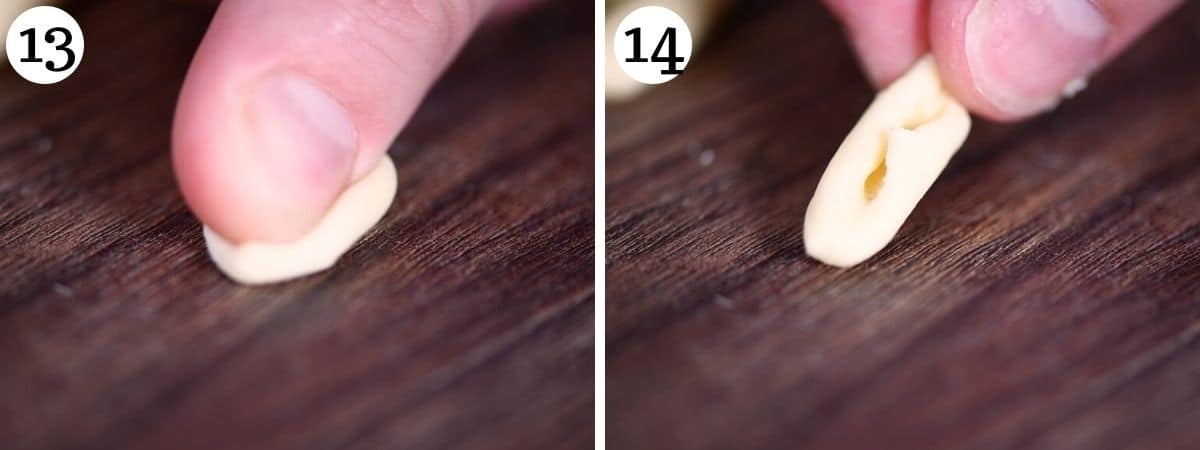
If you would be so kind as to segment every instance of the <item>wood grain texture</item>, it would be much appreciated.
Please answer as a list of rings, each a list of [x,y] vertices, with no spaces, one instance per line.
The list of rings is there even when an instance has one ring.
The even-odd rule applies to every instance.
[[[149,0],[80,3],[72,10],[87,34],[87,54],[76,75],[55,87],[34,87],[5,69],[0,86],[0,446],[9,449],[105,448],[240,449],[309,448],[450,448],[461,449],[592,448],[592,309],[593,154],[591,10],[565,2],[490,26],[474,39],[391,150],[401,179],[397,199],[384,221],[330,271],[291,282],[259,288],[239,287],[222,276],[206,258],[199,225],[185,207],[172,180],[168,152],[173,104],[188,62],[212,12],[204,7]]]
[[[970,138],[891,245],[873,259],[848,271],[824,266],[806,257],[801,238],[804,211],[829,157],[873,96],[835,22],[816,2],[759,1],[743,3],[681,77],[628,104],[610,105],[607,118],[607,409],[609,445],[621,449],[1200,449],[1200,109],[1200,4],[1190,2],[1091,81],[1091,87],[1052,113],[1020,124],[977,123]]]

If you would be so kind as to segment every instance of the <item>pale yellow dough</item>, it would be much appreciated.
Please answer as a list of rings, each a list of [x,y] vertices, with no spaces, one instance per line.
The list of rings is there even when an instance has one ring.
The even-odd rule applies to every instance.
[[[927,55],[914,65],[906,74],[879,93],[836,152],[823,175],[806,212],[804,228],[804,241],[807,254],[824,263],[841,267],[849,267],[868,259],[888,244],[966,138],[971,124],[968,112],[945,90],[933,58]]]
[[[391,204],[397,189],[396,170],[390,158],[384,156],[376,167],[363,178],[347,188],[335,201],[327,213],[311,231],[297,241],[285,243],[248,242],[234,244],[224,239],[206,225],[203,231],[209,254],[217,266],[229,277],[243,284],[258,284],[276,282],[311,274],[330,267],[381,219]]]

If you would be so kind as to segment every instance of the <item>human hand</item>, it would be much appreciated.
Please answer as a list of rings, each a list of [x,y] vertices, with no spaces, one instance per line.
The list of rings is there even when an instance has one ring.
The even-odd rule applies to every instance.
[[[177,105],[172,146],[174,169],[185,199],[198,218],[228,239],[237,242],[252,240],[278,242],[296,240],[312,228],[345,187],[372,170],[413,113],[425,94],[485,15],[520,8],[531,0],[413,0],[403,1],[337,0],[302,2],[287,0],[226,0],[221,4],[193,60]]]
[[[1136,2],[1116,0],[823,0],[842,22],[868,76],[877,87],[884,86],[899,76],[923,54],[933,53],[948,89],[972,112],[994,120],[1011,121],[1023,119],[1055,107],[1062,97],[1082,87],[1087,77],[1126,47],[1159,19],[1182,4],[1183,0],[1149,0]]]

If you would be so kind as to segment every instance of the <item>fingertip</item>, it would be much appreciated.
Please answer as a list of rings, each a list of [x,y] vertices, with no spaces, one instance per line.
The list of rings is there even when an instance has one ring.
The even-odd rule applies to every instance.
[[[865,73],[875,87],[886,86],[901,75],[928,50],[927,25],[928,13],[926,0],[825,0],[826,4],[843,25],[848,38]]]
[[[172,165],[185,200],[198,219],[228,239],[238,242],[252,240],[274,242],[296,240],[314,226],[348,181],[356,152],[354,127],[341,106],[310,79],[285,71],[265,69],[260,65],[246,63],[245,54],[230,50],[229,39],[235,36],[225,31],[226,22],[219,13],[196,55],[180,93],[172,133]]]
[[[955,97],[974,113],[996,121],[1014,121],[1032,116],[1053,108],[1099,64],[1109,32],[1108,20],[1087,0],[1018,0],[1003,2],[988,0],[965,1],[933,0],[930,11],[930,45],[947,87]]]
[[[955,98],[973,113],[995,121],[1017,121],[1021,116],[1003,112],[997,108],[976,90],[965,55],[965,37],[966,19],[974,4],[969,1],[935,1],[931,3],[929,14],[929,30],[930,50],[936,62],[945,86]]]
[[[379,2],[360,0],[332,0],[320,2],[296,2],[289,0],[227,0],[221,4],[192,63],[179,100],[173,136],[174,167],[183,196],[198,218],[229,240],[292,241],[308,233],[347,185],[374,167],[419,104],[424,95],[491,4],[491,0],[427,0],[404,2]]]
[[[301,160],[286,164],[273,164],[270,155],[263,152],[262,138],[253,131],[248,123],[230,119],[239,116],[236,96],[229,102],[199,100],[194,87],[186,87],[178,106],[172,141],[172,162],[177,181],[185,200],[197,218],[231,241],[257,241],[278,242],[296,240],[312,228],[348,179],[352,154],[343,161],[307,169],[302,166],[314,162]]]

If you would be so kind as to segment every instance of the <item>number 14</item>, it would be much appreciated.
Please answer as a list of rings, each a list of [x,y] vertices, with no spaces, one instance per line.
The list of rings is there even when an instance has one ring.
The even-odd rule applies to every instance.
[[[624,33],[627,36],[632,36],[633,52],[631,57],[624,59],[628,62],[652,62],[667,63],[667,68],[660,72],[665,75],[677,75],[682,73],[682,70],[678,68],[677,64],[683,62],[685,58],[676,54],[676,28],[672,27],[668,27],[663,34],[649,60],[641,56],[641,28],[633,28]],[[659,55],[663,49],[665,43],[667,47],[667,54],[664,58]]]
[[[75,52],[68,47],[72,42],[72,36],[70,31],[62,27],[55,27],[48,30],[45,34],[45,39],[47,43],[54,44],[56,40],[55,34],[61,34],[64,41],[53,48],[65,52],[67,56],[67,60],[65,64],[61,66],[56,66],[51,62],[46,62],[46,68],[53,72],[60,72],[68,70],[75,64],[76,58]],[[36,55],[35,29],[31,28],[18,33],[19,35],[28,39],[28,51],[27,55],[19,60],[21,62],[43,62],[44,60]]]

